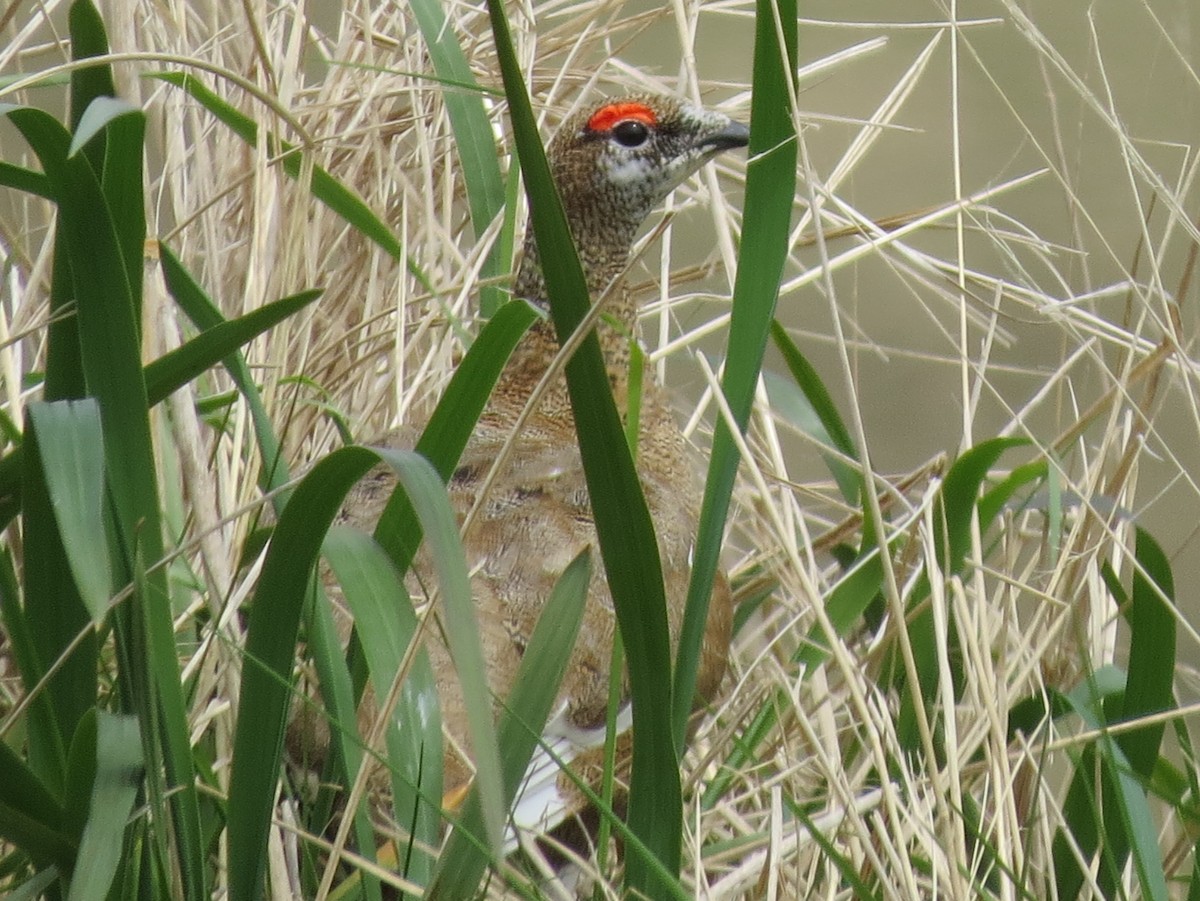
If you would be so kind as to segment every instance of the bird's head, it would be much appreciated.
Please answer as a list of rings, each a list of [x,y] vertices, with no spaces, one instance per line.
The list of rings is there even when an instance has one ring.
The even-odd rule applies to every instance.
[[[746,146],[750,130],[724,114],[697,106],[677,97],[649,94],[638,94],[594,103],[565,119],[547,149],[548,160],[592,291],[599,291],[624,265],[639,227],[668,193],[721,151]],[[535,246],[530,233],[526,243],[526,263],[516,285],[518,295],[537,300],[543,291]]]
[[[701,108],[678,98],[653,95],[636,95],[603,102],[580,111],[562,124],[548,150],[551,167],[570,219],[591,212],[636,229],[673,188],[721,151],[747,145],[749,129],[721,113]]]

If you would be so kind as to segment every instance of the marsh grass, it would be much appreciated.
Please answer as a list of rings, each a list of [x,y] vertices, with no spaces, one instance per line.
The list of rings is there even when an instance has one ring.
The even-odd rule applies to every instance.
[[[724,348],[738,266],[757,162],[724,158],[677,191],[631,279],[645,302],[646,359],[691,405],[680,413],[697,445],[738,464],[728,512],[713,514],[742,607],[726,690],[682,751],[682,803],[659,835],[635,815],[622,835],[633,887],[695,898],[1197,898],[1191,668],[1197,636],[1189,621],[1199,420],[1193,359],[1197,121],[1138,122],[1127,107],[1104,20],[1069,12],[1089,51],[1063,45],[1062,26],[1001,1],[981,20],[864,25],[801,21],[797,83],[768,73],[788,35],[760,9],[756,84],[707,82],[697,33],[755,34],[753,3],[637,9],[598,0],[505,8],[543,137],[583,96],[647,88],[699,96],[742,118],[772,97],[797,153],[792,204],[770,231],[786,255],[763,380],[743,338]],[[313,609],[302,610],[303,560],[315,553],[342,486],[375,459],[340,447],[426,420],[446,393],[468,410],[529,320],[500,302],[526,214],[509,156],[514,140],[491,23],[483,5],[349,1],[317,11],[292,2],[234,12],[198,4],[115,3],[105,18],[118,92],[134,108],[104,113],[87,160],[61,164],[69,178],[95,173],[100,192],[70,210],[107,210],[118,246],[88,271],[109,299],[125,278],[121,341],[141,341],[144,376],[116,338],[105,348],[77,280],[79,337],[56,270],[52,208],[40,166],[11,128],[0,135],[5,191],[0,237],[6,261],[0,341],[7,457],[0,464],[0,508],[10,520],[0,581],[4,666],[3,889],[65,896],[63,871],[78,894],[134,893],[253,896],[266,874],[271,897],[379,895],[381,881],[409,890],[487,864],[512,760],[502,745],[469,815],[481,828],[438,863],[439,794],[426,763],[441,757],[411,731],[353,727],[354,678]],[[341,750],[329,778],[366,800],[331,830],[288,789],[276,799],[281,757],[264,724],[284,721],[301,619]],[[411,556],[417,520],[401,503],[376,536],[388,560],[348,539],[330,556],[359,554],[355,612],[387,638],[365,650],[391,682],[401,723],[430,683],[418,650],[386,614],[403,589],[391,567]],[[62,114],[64,77],[85,100],[105,86],[68,61],[66,5],[49,1],[6,20],[0,98]],[[941,178],[915,208],[886,209],[861,191],[917,132],[913,98],[933,88],[948,97],[949,137],[922,164]],[[444,549],[445,586],[460,578],[438,493],[473,417],[444,411],[418,446],[434,464],[396,457],[423,528]],[[1129,18],[1192,111],[1200,107],[1200,79],[1155,3],[1139,3]],[[806,115],[806,93],[891,53],[891,82],[864,84],[867,116]],[[995,165],[973,156],[989,133],[961,96],[985,84],[1020,149]],[[491,860],[489,897],[557,897],[532,864]],[[877,411],[880,362],[922,377],[898,416]],[[612,853],[578,861],[600,897],[619,897],[626,874]],[[678,75],[633,63],[645,40],[671,42]],[[910,465],[890,470],[912,422],[938,425]],[[144,204],[115,186],[143,181],[137,123],[145,127]],[[1012,62],[1040,80],[1037,95],[1013,89]],[[756,154],[772,151],[765,114],[755,113]],[[76,222],[74,260],[88,259],[90,230]],[[373,862],[380,837],[390,836],[400,861]],[[45,398],[97,397],[97,404],[34,406]],[[804,42],[816,31],[832,52],[814,60]],[[740,393],[717,388],[743,358]],[[152,363],[179,346],[190,366]],[[390,772],[382,793],[361,763]],[[565,630],[574,575],[560,586]],[[76,466],[91,490],[62,488]],[[74,867],[81,847],[106,866]],[[325,481],[290,479],[318,464]],[[1158,513],[1183,501],[1183,522]],[[896,314],[919,327],[892,332]],[[276,529],[264,557],[261,528]]]

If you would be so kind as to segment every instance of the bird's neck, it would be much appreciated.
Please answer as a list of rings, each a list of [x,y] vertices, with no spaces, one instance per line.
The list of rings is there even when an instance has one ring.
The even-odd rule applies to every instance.
[[[594,302],[608,290],[614,279],[621,275],[627,264],[638,226],[638,221],[625,221],[621,216],[606,216],[598,209],[575,211],[568,216],[572,235],[587,284],[590,299]],[[549,311],[549,306],[539,251],[532,227],[529,223],[524,244],[522,260],[515,279],[513,292],[515,296],[526,299]],[[616,310],[617,297],[611,295],[606,301],[606,312],[630,317],[629,325],[636,310]]]
[[[572,221],[572,230],[587,284],[590,301],[594,303],[603,298],[603,308],[597,331],[610,381],[617,394],[618,403],[623,405],[629,375],[630,343],[635,337],[637,311],[631,295],[624,284],[616,283],[623,276],[636,228],[613,222],[590,223],[586,221]],[[506,371],[506,378],[516,378],[523,382],[540,377],[550,365],[560,346],[552,321],[548,318],[536,323],[513,353]],[[550,309],[537,245],[530,230],[525,242],[523,257],[514,282],[514,296],[526,299],[548,313]]]

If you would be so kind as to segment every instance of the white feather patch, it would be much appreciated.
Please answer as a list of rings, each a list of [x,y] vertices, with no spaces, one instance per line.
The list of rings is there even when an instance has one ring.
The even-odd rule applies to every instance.
[[[603,746],[606,730],[604,726],[585,730],[571,723],[567,715],[567,706],[562,704],[548,722],[540,743],[535,749],[514,805],[510,822],[505,835],[505,854],[515,850],[519,843],[517,833],[542,835],[556,827],[572,812],[559,788],[560,760],[563,766],[569,766],[574,758],[583,752]],[[616,730],[619,735],[631,727],[632,708],[627,702],[619,710],[616,719]]]
[[[656,172],[652,172],[652,160],[640,157],[629,157],[617,161],[607,169],[606,178],[611,184],[622,187],[633,184],[642,185],[651,180],[652,175],[655,181],[658,177]]]

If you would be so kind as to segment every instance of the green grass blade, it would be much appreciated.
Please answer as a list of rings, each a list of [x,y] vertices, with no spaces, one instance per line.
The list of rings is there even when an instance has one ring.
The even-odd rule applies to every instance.
[[[443,94],[460,161],[474,233],[478,239],[504,207],[505,191],[495,145],[495,137],[483,103],[483,96],[453,28],[449,27],[440,0],[412,0],[410,7],[421,31],[435,71],[444,82],[452,82],[460,87],[447,89]],[[481,280],[486,280],[501,274],[508,266],[502,242],[496,242],[480,271]],[[503,293],[498,286],[484,286],[480,292],[480,309],[485,317],[490,317],[503,302]]]
[[[795,191],[797,152],[789,89],[795,81],[797,44],[797,14],[795,0],[757,0],[749,152],[743,220],[744,224],[735,283],[722,389],[738,429],[744,433],[750,415],[788,249],[789,226]],[[715,427],[674,678],[672,721],[676,743],[683,742],[693,703],[696,677],[712,588],[719,561],[729,504],[740,455],[723,416]]]
[[[350,487],[380,460],[391,466],[410,497],[429,543],[450,629],[451,649],[469,706],[468,717],[480,784],[485,795],[489,839],[499,848],[503,824],[498,758],[466,564],[449,500],[437,474],[424,459],[411,452],[348,447],[327,456],[302,480],[277,524],[253,600],[234,747],[229,805],[230,897],[237,901],[261,896],[269,824],[279,772],[290,697],[289,685],[303,597],[323,540]]]
[[[574,647],[584,609],[591,573],[589,550],[585,549],[567,567],[552,590],[523,655],[514,684],[500,721],[498,736],[502,759],[505,809],[511,807],[550,714]],[[436,879],[429,894],[430,899],[453,899],[473,897],[490,859],[480,838],[484,833],[478,794],[473,790],[467,799],[462,816],[439,859]]]
[[[274,428],[243,355],[232,347],[223,359],[225,368],[245,399],[254,427],[256,441],[263,464],[260,469],[260,485],[265,491],[274,492],[276,511],[281,510],[291,493],[282,487],[291,479]],[[225,327],[229,324],[221,312],[169,248],[160,242],[158,246],[165,280],[170,293],[192,322],[206,334]],[[318,298],[323,289],[313,289],[265,306],[242,317],[234,322],[247,321],[263,310],[276,309],[281,313],[280,320]],[[238,347],[257,336],[257,332],[238,342]],[[264,317],[262,332],[271,326],[266,322],[272,317]]]
[[[163,555],[154,459],[140,356],[138,324],[134,313],[135,293],[129,283],[129,269],[122,255],[123,243],[87,152],[64,157],[68,145],[61,140],[61,126],[38,110],[21,109],[8,114],[35,150],[59,199],[59,248],[69,254],[72,272],[88,274],[74,279],[80,358],[88,392],[98,400],[104,432],[109,495],[126,557],[126,575],[132,575],[135,556],[157,562]],[[172,618],[164,572],[152,568],[145,599],[150,606],[144,612],[148,656],[146,661],[158,699],[142,698],[143,740],[162,742],[185,895],[191,899],[206,895],[199,818]],[[162,715],[162,734],[157,736],[148,728]],[[138,112],[121,117],[122,121],[144,118]]]
[[[107,484],[120,541],[126,553],[126,577],[138,572],[138,559],[156,563],[164,557],[155,463],[140,356],[138,320],[134,313],[135,292],[130,289],[118,239],[103,194],[86,157],[78,156],[67,159],[63,171],[65,188],[60,195],[60,226],[66,233],[73,271],[88,273],[88,278],[75,280],[83,366],[89,393],[99,401],[105,439]],[[179,659],[165,571],[157,566],[147,570],[144,589],[135,592],[130,611],[132,629],[123,636],[132,642],[130,664],[144,670],[152,692],[138,696],[147,760],[155,760],[154,743],[160,743],[164,771],[153,770],[154,791],[169,799],[176,853],[171,857],[181,873],[184,898],[207,898],[205,859]],[[167,831],[161,828],[153,834],[165,846]]]
[[[1170,897],[1166,881],[1163,857],[1158,842],[1158,830],[1144,785],[1130,769],[1130,764],[1115,742],[1107,737],[1103,740],[1107,746],[1106,764],[1118,787],[1118,803],[1134,866],[1143,897],[1155,901],[1166,901]]]
[[[142,322],[142,288],[146,231],[143,159],[145,151],[145,116],[122,101],[109,97],[98,97],[85,111],[79,128],[86,126],[93,117],[97,118],[105,138],[104,166],[100,174],[106,210],[111,218],[125,268],[136,329],[139,336]],[[78,131],[73,136],[69,157],[89,145]]]
[[[86,387],[79,350],[78,322],[73,316],[59,317],[74,301],[73,275],[69,258],[60,236],[56,236],[54,267],[51,292],[52,321],[49,327],[45,400],[81,397],[86,393]],[[69,123],[72,133],[77,129],[87,110],[97,99],[115,97],[116,89],[111,67],[104,65],[82,67],[71,73],[69,84]],[[68,17],[72,59],[80,60],[109,53],[106,30],[98,10],[90,0],[78,0],[71,5]],[[83,149],[96,173],[104,172],[108,135],[103,130]],[[135,188],[140,203],[142,191],[140,183]],[[141,165],[141,150],[139,146],[137,165]],[[68,145],[66,155],[72,155]]]
[[[857,461],[859,457],[854,442],[827,389],[816,371],[778,321],[771,321],[771,336],[798,388],[807,402],[810,414],[816,418],[821,428],[809,424],[811,415],[805,415],[798,424],[808,425],[804,430],[846,457]],[[863,481],[862,474],[832,456],[826,456],[826,463],[835,479],[844,498],[852,505],[860,503]]]
[[[250,405],[262,457],[269,465],[263,467],[265,487],[273,489],[287,481],[287,474],[270,421],[246,366],[237,349],[317,299],[321,293],[320,289],[312,289],[263,306],[232,321],[219,316],[198,335],[180,347],[147,364],[143,372],[148,402],[152,406],[159,404],[176,390],[222,360]],[[20,470],[23,451],[18,446],[0,461],[0,510],[11,516],[19,508]],[[169,278],[168,284],[173,293],[179,286]],[[184,309],[195,322],[199,323],[189,307]]]
[[[147,365],[144,373],[148,400],[152,407],[220,361],[229,366],[231,356],[241,347],[315,301],[322,295],[322,289],[311,289],[265,305],[233,320],[222,320],[180,346]]]
[[[74,286],[64,234],[60,231],[55,234],[54,255],[50,287],[43,400],[82,397],[86,391],[79,349],[78,323],[74,313]],[[53,118],[39,111],[9,104],[0,104],[0,113],[8,117],[21,131],[39,157],[65,158],[70,144],[70,134]],[[44,174],[39,174],[46,196],[56,198],[62,186]],[[7,494],[2,504],[6,523],[19,507],[19,500],[14,503]],[[15,477],[15,469],[8,472]]]
[[[65,811],[49,789],[6,742],[0,742],[0,771],[6,775],[0,782],[0,837],[26,853],[41,866],[51,861],[65,871],[73,865],[77,849],[73,840],[61,829]]]
[[[1103,735],[1096,748],[1104,767],[1102,789],[1103,854],[1111,864],[1097,875],[1102,889],[1111,896],[1119,883],[1118,874],[1131,854],[1138,879],[1148,897],[1166,897],[1162,863],[1154,824],[1148,805],[1148,791],[1153,781],[1165,724],[1153,723],[1114,737]],[[1131,633],[1128,668],[1119,705],[1097,707],[1096,721],[1105,722],[1110,710],[1116,710],[1120,719],[1126,722],[1174,708],[1173,685],[1175,662],[1175,617],[1170,605],[1173,600],[1173,579],[1168,560],[1150,534],[1138,528],[1135,546],[1136,567],[1126,610]],[[1125,599],[1118,586],[1117,600]]]
[[[229,897],[234,901],[251,901],[262,896],[268,835],[279,772],[288,713],[293,661],[303,603],[324,536],[350,488],[378,460],[374,454],[361,448],[344,448],[321,460],[301,483],[277,523],[251,606],[234,743],[227,825],[229,849]]]
[[[103,511],[104,471],[103,439],[98,405],[91,399],[32,404],[29,409],[30,427],[36,434],[41,467],[68,565],[80,599],[87,609],[94,624],[99,624],[106,614],[113,581],[106,543],[96,539],[106,532]]]
[[[1176,619],[1171,604],[1174,600],[1174,581],[1169,561],[1153,537],[1142,528],[1136,530],[1135,559],[1138,565],[1134,572],[1131,599],[1127,614],[1130,630],[1128,672],[1121,717],[1127,721],[1175,708],[1173,686],[1176,658]],[[1135,774],[1147,783],[1151,780],[1158,759],[1165,723],[1156,723],[1121,735],[1118,741]]]
[[[526,302],[507,303],[489,320],[460,363],[414,449],[431,462],[443,482],[451,476],[495,383],[516,344],[538,317],[537,311]],[[376,527],[375,538],[388,554],[398,572],[406,571],[421,539],[422,528],[406,492],[394,491]],[[322,672],[322,691],[326,691],[326,682],[333,676]]]
[[[0,185],[50,200],[55,200],[47,179],[40,173],[9,163],[0,161]]]
[[[376,448],[380,458],[394,470],[420,520],[433,560],[443,606],[447,640],[462,688],[475,769],[475,785],[480,795],[485,836],[494,854],[498,853],[503,843],[504,806],[500,763],[491,703],[465,555],[458,533],[458,524],[440,475],[425,458],[415,452]]]
[[[45,671],[31,625],[30,606],[22,604],[10,548],[4,547],[0,553],[0,622],[7,640],[10,658],[16,665],[29,701],[25,719],[26,749],[32,777],[46,784],[45,794],[52,802],[43,815],[53,823],[59,823],[57,808],[67,779],[67,748],[49,690],[34,692],[44,675]],[[72,688],[80,694],[78,720],[83,714],[83,701],[95,697],[95,644],[93,640],[86,663],[78,663],[80,680],[88,680],[82,689]],[[31,538],[28,530],[25,534],[25,563],[28,570]],[[9,796],[0,796],[0,804],[16,804]],[[56,796],[50,799],[50,786],[55,788]],[[40,816],[22,808],[23,813],[36,817]],[[0,771],[8,773],[10,769],[0,766]],[[3,741],[0,747],[9,748]]]
[[[1044,479],[1048,469],[1048,463],[1044,458],[1014,468],[1010,473],[985,492],[978,505],[978,511],[981,533],[987,529],[1006,505],[1010,503],[1018,491],[1028,486],[1036,485]]]
[[[90,0],[75,0],[69,10],[68,23],[71,40],[72,59],[77,60],[106,55],[109,51],[107,36],[100,13]],[[85,110],[99,97],[111,97],[117,95],[111,68],[105,64],[77,69],[70,74],[70,127],[72,131],[77,129]],[[100,143],[88,151],[96,168],[102,167],[104,156],[103,137]]]
[[[38,678],[72,646],[76,648],[58,667],[37,703],[39,728],[30,732],[29,760],[33,770],[57,792],[61,792],[66,776],[66,751],[83,716],[96,703],[98,646],[92,627],[92,619],[73,578],[45,472],[38,434],[31,426],[28,410],[26,428],[29,453],[20,471],[20,490],[24,499],[23,536],[24,622],[33,647],[25,656],[23,675],[26,679]],[[82,639],[75,647],[76,638],[82,633]]]
[[[801,389],[821,423],[832,447],[849,458],[858,459],[858,453],[853,440],[828,390],[816,370],[803,354],[784,328],[777,320],[772,320],[770,328],[771,336],[797,386]],[[858,501],[847,498],[853,503]]]
[[[852,567],[834,587],[825,603],[827,615],[839,636],[845,636],[859,621],[867,607],[878,594],[883,583],[883,564],[876,550],[855,561]],[[810,670],[825,660],[829,653],[829,641],[820,626],[815,626],[794,657],[794,661]]]
[[[779,376],[772,371],[763,372],[763,379],[773,414],[780,416],[802,431],[818,444],[833,451],[836,444],[808,396],[798,383]],[[852,505],[860,504],[863,480],[860,469],[847,464],[835,453],[819,452],[842,495]]]
[[[971,543],[971,524],[977,513],[981,487],[991,469],[1006,450],[1028,444],[1025,438],[994,438],[980,443],[960,456],[947,473],[940,492],[941,516],[935,518],[935,544],[939,564],[946,576],[960,572]],[[981,527],[985,527],[987,522],[980,522]]]
[[[503,306],[486,324],[458,366],[415,446],[416,451],[431,462],[443,481],[447,481],[453,472],[495,384],[514,348],[540,314],[525,301],[514,301]],[[401,570],[407,569],[421,538],[419,521],[409,513],[412,505],[403,492],[393,494],[378,523],[375,536]]]
[[[405,586],[390,558],[369,536],[350,528],[334,526],[324,542],[324,554],[334,572],[353,617],[375,689],[375,698],[382,703],[417,631],[418,621]],[[409,830],[416,846],[437,847],[440,840],[443,759],[441,721],[435,682],[427,653],[418,649],[386,733],[388,767],[392,775],[393,808],[397,823]],[[430,885],[434,861],[422,850],[411,845],[401,849],[399,872],[415,885]]]
[[[344,185],[323,168],[313,165],[311,182],[308,187],[312,195],[349,224],[395,259],[408,261],[403,248],[390,229],[353,190]],[[182,89],[253,148],[260,139],[259,126],[254,120],[238,111],[190,74],[181,72],[162,72],[152,76]],[[281,161],[285,172],[293,178],[299,178],[303,170],[303,154],[295,145],[268,135],[273,146],[278,146],[283,154]],[[415,268],[410,264],[410,269],[432,289]]]
[[[1116,897],[1126,859],[1131,856],[1143,897],[1164,900],[1169,897],[1153,814],[1150,809],[1145,784],[1124,753],[1120,742],[1103,730],[1111,724],[1107,718],[1108,701],[1121,700],[1129,679],[1114,667],[1106,667],[1093,673],[1084,683],[1064,697],[1072,710],[1083,720],[1084,728],[1103,732],[1098,739],[1083,749],[1063,809],[1065,826],[1085,856],[1098,852],[1102,862],[1096,878],[1105,897]],[[1082,873],[1062,834],[1054,839],[1055,877],[1061,897],[1074,897],[1083,881]]]
[[[325,770],[336,787],[319,795],[311,810],[306,810],[309,827],[322,832],[332,818],[333,792],[348,791],[363,762],[363,739],[358,728],[357,707],[353,683],[339,632],[328,600],[320,586],[313,584],[309,602],[304,605],[306,651],[316,670],[323,709],[321,715],[328,719],[330,759],[326,759]],[[353,829],[359,852],[369,860],[375,860],[375,831],[366,805],[359,805],[353,812]],[[382,897],[379,880],[367,874],[361,883],[367,901],[375,901]]]
[[[950,578],[961,571],[971,544],[971,522],[977,517],[982,485],[991,469],[1006,450],[1029,443],[1023,438],[995,438],[982,442],[963,453],[949,469],[939,492],[934,520],[934,550],[941,577]],[[917,750],[919,743],[917,703],[929,706],[937,695],[939,666],[932,610],[926,605],[924,609],[912,616],[906,626],[916,669],[917,685],[909,685],[901,667],[897,667],[896,687],[902,691],[901,709],[897,718],[897,731],[900,742],[906,749]],[[909,603],[910,608],[922,604],[929,594],[928,574],[914,587]]]
[[[633,709],[634,746],[629,801],[628,825],[667,871],[677,873],[680,865],[682,818],[678,752],[671,728],[671,661],[662,573],[653,526],[615,406],[597,338],[594,333],[584,340],[567,367],[567,381],[601,552],[627,657]],[[488,6],[513,124],[514,136],[527,188],[530,210],[555,326],[561,342],[571,335],[589,310],[588,290],[548,166],[513,47],[503,6],[498,0],[489,0]],[[638,854],[629,854],[626,870],[626,888],[655,897],[665,894],[658,872]]]
[[[791,810],[796,819],[803,824],[814,842],[822,849],[825,859],[837,869],[843,881],[852,891],[852,897],[859,901],[882,901],[883,895],[871,887],[863,878],[856,863],[833,841],[824,835],[822,831],[803,810],[792,804]]]
[[[100,713],[96,722],[96,767],[87,821],[81,840],[77,865],[72,875],[69,901],[104,901],[108,896],[122,859],[127,821],[142,782],[142,746],[137,718]]]

